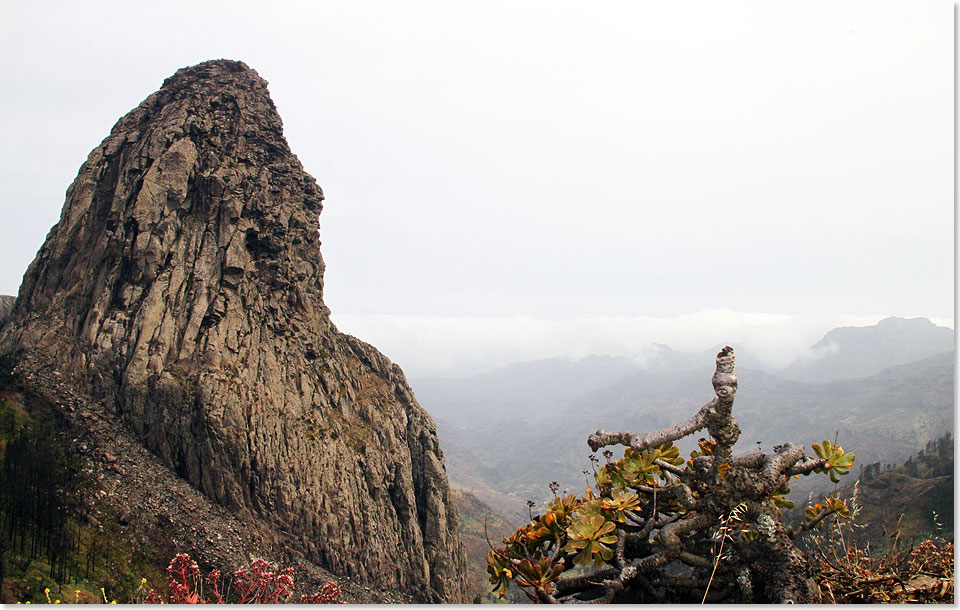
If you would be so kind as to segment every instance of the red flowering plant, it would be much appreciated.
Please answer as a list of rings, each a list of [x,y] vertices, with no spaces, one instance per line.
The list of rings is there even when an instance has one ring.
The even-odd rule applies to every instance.
[[[294,583],[293,568],[273,569],[267,561],[258,558],[252,560],[249,568],[235,571],[230,582],[224,590],[220,570],[213,570],[202,581],[199,566],[186,554],[180,553],[173,558],[167,568],[167,584],[169,591],[169,603],[176,604],[234,603],[247,604],[274,604],[286,602],[292,594]],[[345,603],[339,600],[341,592],[339,586],[329,581],[319,591],[310,596],[302,595],[299,602],[316,604]],[[151,588],[143,601],[150,604],[165,603],[162,595]],[[203,598],[202,582],[210,586],[208,598]]]
[[[237,570],[233,575],[233,585],[238,594],[238,603],[276,604],[284,601],[290,596],[293,585],[293,568],[288,568],[277,571],[270,571],[270,566],[264,559],[253,559],[248,573],[243,570]]]
[[[199,602],[199,594],[197,590],[200,578],[199,566],[186,554],[181,553],[176,555],[167,567],[167,582],[170,593],[170,602],[177,604],[195,604]]]
[[[322,586],[320,591],[310,596],[305,595],[301,596],[300,603],[308,604],[331,604],[338,603],[343,604],[344,602],[339,600],[341,592],[340,588],[335,582],[329,582]]]

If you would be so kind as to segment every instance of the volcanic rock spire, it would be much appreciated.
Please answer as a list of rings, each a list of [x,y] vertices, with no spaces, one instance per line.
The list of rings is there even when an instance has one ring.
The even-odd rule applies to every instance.
[[[264,80],[241,62],[217,60],[182,69],[115,125],[110,134],[89,156],[67,194],[62,214],[26,273],[16,304],[0,336],[0,352],[27,388],[26,362],[53,362],[73,380],[74,388],[120,418],[129,433],[210,499],[243,517],[269,523],[273,535],[313,562],[343,575],[415,593],[424,601],[462,601],[464,558],[434,423],[416,401],[401,370],[372,347],[335,329],[322,298],[323,272],[318,223],[323,193],[290,150]]]

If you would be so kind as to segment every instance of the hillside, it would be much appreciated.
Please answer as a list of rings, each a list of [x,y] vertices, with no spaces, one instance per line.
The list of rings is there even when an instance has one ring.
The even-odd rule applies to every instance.
[[[513,532],[522,521],[506,517],[470,492],[456,487],[452,491],[452,497],[458,509],[460,517],[460,534],[464,545],[467,561],[467,590],[469,601],[488,603],[499,601],[497,597],[492,591],[488,579],[486,558],[491,548]],[[526,602],[526,598],[515,589],[507,599],[514,602]]]
[[[954,438],[948,432],[900,465],[875,463],[861,467],[859,481],[846,481],[829,493],[844,500],[854,510],[849,519],[828,518],[819,529],[800,538],[800,544],[819,565],[818,584],[829,601],[848,603],[954,603]],[[785,512],[784,520],[797,528],[804,520],[803,506]],[[822,495],[814,501],[824,502]]]
[[[824,576],[822,594],[829,599],[854,599],[870,601],[906,601],[920,599],[944,600],[952,598],[952,567],[939,564],[951,551],[948,543],[938,536],[952,537],[953,467],[952,463],[953,449],[952,438],[949,434],[934,441],[928,442],[924,450],[907,460],[903,466],[895,468],[861,459],[861,477],[857,505],[862,507],[856,517],[855,537],[834,535],[831,528],[828,539],[811,533],[808,538],[830,546],[828,555],[817,555],[817,561],[826,561],[834,563],[816,564],[822,573],[817,578]],[[952,358],[933,357],[912,365],[891,369],[873,377],[858,381],[858,385],[851,386],[846,382],[832,382],[825,384],[831,392],[836,393],[838,387],[854,393],[864,394],[863,386],[868,386],[887,395],[893,395],[884,382],[893,382],[897,387],[918,381],[922,384],[930,381],[931,372],[943,367],[945,359],[952,362]],[[558,498],[548,509],[547,517],[533,517],[532,523],[516,534],[520,540],[536,540],[549,539],[552,520],[561,518],[562,504]],[[505,540],[496,557],[524,555],[514,537],[512,542]],[[889,545],[893,531],[898,531],[900,547],[893,550],[897,559],[893,564],[887,565],[885,545]],[[559,595],[576,589],[582,584],[575,574],[558,582]],[[928,557],[937,562],[936,573],[927,574],[920,565]],[[904,554],[904,544],[925,542],[909,556]],[[685,563],[689,566],[710,568],[691,555]],[[895,584],[901,575],[906,583],[904,591],[886,586]],[[734,468],[741,464],[767,464],[768,455],[759,462],[748,460],[735,463]],[[773,452],[799,451],[800,447],[779,449],[768,447],[764,450]],[[754,375],[755,382],[762,386],[764,381],[773,384],[776,380],[764,379],[762,375]],[[602,507],[614,506],[624,498],[604,500]],[[664,427],[660,434],[682,434],[676,428]],[[848,555],[849,548],[870,549],[863,554]],[[868,394],[861,397],[869,404],[877,404],[876,396]],[[607,468],[625,468],[622,462],[611,463],[607,454]],[[606,485],[627,485],[615,477],[607,479]],[[593,502],[593,495],[576,500],[570,495],[571,501]],[[815,393],[817,389],[811,389],[811,384],[799,384],[808,393]],[[598,435],[610,442],[619,442],[614,435]],[[884,573],[882,581],[871,580],[871,574]],[[852,485],[840,491],[845,496],[852,496]],[[531,507],[532,512],[539,515],[545,514],[539,506]],[[635,438],[633,442],[656,443],[661,442],[650,438],[641,441]],[[803,512],[802,506],[794,511],[802,522]],[[856,401],[850,401],[850,410],[857,411]],[[619,589],[612,587],[613,599],[617,599]],[[647,489],[645,493],[652,493],[655,503],[656,490]],[[746,479],[725,477],[729,481],[752,480]],[[711,488],[699,488],[701,493],[708,493]],[[862,416],[862,420],[871,424],[870,417]],[[598,477],[596,483],[599,490],[603,484]],[[940,524],[945,521],[952,524],[945,527]],[[696,476],[683,472],[683,476],[691,477]],[[610,601],[610,593],[602,599]],[[641,492],[642,485],[633,487]],[[661,579],[655,582],[662,584],[667,581]],[[798,504],[804,505],[803,499],[798,499]],[[609,573],[615,574],[615,566]],[[624,478],[629,475],[619,472]],[[838,561],[835,551],[840,553]],[[749,536],[740,541],[750,540]],[[696,460],[687,464],[697,464]],[[551,491],[557,493],[555,486]]]
[[[453,481],[476,491],[482,486],[522,499],[543,499],[551,480],[573,489],[586,485],[582,471],[589,468],[586,437],[599,428],[645,430],[666,426],[682,415],[694,413],[710,395],[710,359],[684,371],[673,353],[675,367],[638,367],[612,382],[577,385],[564,381],[577,378],[602,379],[594,369],[599,359],[588,363],[589,374],[571,374],[577,362],[540,361],[527,366],[538,373],[526,385],[517,379],[520,365],[482,375],[487,390],[480,392],[477,378],[444,381],[444,386],[413,384],[423,405],[437,412],[438,435],[444,440]],[[902,461],[953,426],[953,354],[951,350],[855,379],[809,382],[783,378],[779,374],[748,367],[739,368],[740,388],[735,412],[742,430],[741,448],[756,443],[766,449],[788,440],[808,445],[837,436],[839,442],[857,454],[859,463]],[[796,495],[805,495],[823,482],[805,479],[794,485]],[[516,387],[519,399],[501,403],[501,397]],[[628,368],[621,359],[609,376]],[[939,336],[951,330],[934,327]],[[537,460],[525,459],[533,452]],[[500,375],[509,380],[500,385]]]
[[[857,525],[849,535],[862,546],[869,545],[879,551],[886,551],[892,544],[892,536],[898,533],[898,544],[903,547],[934,537],[940,537],[950,540],[954,538],[954,437],[948,433],[930,442],[923,449],[900,464],[876,463],[862,465],[858,479],[847,481],[829,493],[842,498],[852,498],[856,493],[856,504],[861,508],[854,520]],[[802,509],[798,507],[788,514],[784,520],[795,523],[802,519]]]
[[[862,511],[857,521],[865,525],[857,531],[877,549],[899,525],[906,541],[937,535],[952,537],[953,511],[952,440],[936,439],[953,426],[953,351],[937,354],[863,378],[813,383],[786,379],[755,369],[742,369],[735,411],[742,429],[741,447],[757,446],[768,452],[774,444],[789,441],[811,444],[837,435],[843,445],[858,454],[859,471],[866,473],[858,494]],[[547,482],[555,480],[575,491],[591,483],[580,471],[590,468],[585,438],[598,428],[648,430],[665,426],[698,409],[710,393],[709,365],[678,371],[663,367],[635,370],[607,384],[576,396],[571,384],[558,384],[565,392],[548,392],[557,402],[551,407],[545,404],[546,391],[537,395],[537,383],[548,381],[552,369],[558,378],[598,379],[595,367],[601,360],[592,360],[581,375],[571,374],[577,362],[552,360],[501,369],[481,376],[492,391],[479,394],[476,378],[469,381],[474,390],[463,404],[476,404],[476,412],[461,416],[449,408],[438,421],[438,432],[446,444],[452,481],[513,515],[512,524],[516,528],[528,520],[519,507],[522,500],[541,500],[548,496]],[[826,477],[804,477],[791,483],[800,516],[810,493],[831,487]],[[507,409],[495,403],[498,397],[498,373],[510,379],[501,389],[513,388],[517,393]],[[527,385],[516,378],[523,370],[536,371]],[[420,398],[429,406],[437,385]],[[456,391],[456,380],[445,380],[445,391]],[[482,556],[477,551],[469,560],[476,566]],[[538,406],[533,412],[522,409],[524,402]],[[936,515],[943,527],[938,529],[934,521]],[[898,469],[888,465],[906,461]],[[479,515],[489,512],[465,508]]]

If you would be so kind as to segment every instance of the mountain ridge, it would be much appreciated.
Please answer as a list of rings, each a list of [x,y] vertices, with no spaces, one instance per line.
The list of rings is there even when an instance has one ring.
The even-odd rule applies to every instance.
[[[837,379],[847,379],[868,376],[883,369],[916,361],[937,353],[954,349],[955,332],[951,329],[938,326],[927,318],[910,318],[888,317],[871,326],[859,327],[851,326],[834,328],[825,334],[823,338],[811,347],[810,356],[796,361],[785,369],[784,373],[795,379],[826,381]]]
[[[589,468],[585,438],[598,428],[641,431],[665,427],[693,414],[711,394],[709,358],[690,368],[650,367],[636,370],[604,386],[569,395],[531,417],[490,405],[474,414],[457,417],[446,412],[438,416],[439,435],[451,440],[449,456],[452,481],[463,486],[479,480],[499,491],[535,500],[546,492],[546,483],[554,479],[571,488],[589,483],[575,473]],[[807,445],[840,435],[841,444],[870,461],[905,459],[914,449],[953,425],[953,350],[872,372],[869,376],[828,381],[804,380],[781,376],[783,370],[738,366],[740,390],[735,408],[745,443],[777,444],[789,440]],[[518,448],[536,448],[538,458],[532,462],[519,460]],[[412,384],[428,409],[436,398],[428,392],[421,395],[417,379]],[[794,485],[799,493],[805,493],[806,479]],[[499,392],[490,389],[484,396],[495,398]],[[487,382],[495,379],[488,373]]]

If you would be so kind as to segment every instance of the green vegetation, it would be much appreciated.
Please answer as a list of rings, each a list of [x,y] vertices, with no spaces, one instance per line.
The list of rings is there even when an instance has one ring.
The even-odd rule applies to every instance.
[[[685,423],[643,434],[598,431],[587,440],[593,450],[618,444],[626,446],[621,460],[605,449],[605,465],[593,455],[593,484],[583,495],[558,494],[558,484],[551,483],[554,500],[488,554],[488,575],[495,594],[508,595],[517,587],[533,602],[675,603],[785,601],[843,603],[953,602],[953,439],[949,432],[898,467],[872,464],[861,469],[861,479],[856,485],[838,486],[854,465],[855,457],[833,441],[814,443],[809,457],[798,444],[777,445],[769,455],[759,451],[734,456],[731,450],[740,433],[731,412],[738,381],[732,374],[732,352],[720,353],[713,384],[718,397]],[[802,509],[786,498],[792,478],[822,473],[837,487]],[[673,442],[706,427],[712,439],[701,438],[685,463]]]
[[[367,425],[361,421],[357,421],[346,427],[343,434],[346,444],[352,449],[358,453],[365,453],[367,445],[370,441],[370,434]]]
[[[32,561],[42,556],[48,558],[50,565],[50,576],[61,582],[67,577],[68,570],[74,573],[81,567],[70,561],[72,552],[76,545],[76,532],[67,529],[68,514],[76,514],[82,503],[82,495],[85,489],[76,460],[68,458],[61,445],[56,442],[53,428],[49,425],[6,425],[13,419],[8,416],[4,418],[4,437],[3,468],[0,477],[0,516],[0,531],[5,539],[4,545],[21,557],[29,557]]]
[[[517,589],[510,589],[502,599],[486,585],[486,556],[491,547],[489,541],[502,538],[515,528],[509,519],[497,512],[468,491],[451,488],[451,500],[457,507],[459,515],[459,531],[467,558],[467,571],[465,575],[469,600],[473,599],[486,603],[518,603],[528,601]]]
[[[2,464],[0,475],[0,600],[4,603],[24,602],[47,603],[48,589],[65,603],[101,603],[105,594],[111,598],[131,599],[143,576],[149,576],[152,582],[163,582],[162,572],[157,568],[157,558],[148,555],[159,550],[129,543],[122,538],[117,517],[109,514],[91,515],[89,505],[98,488],[85,471],[82,460],[71,450],[68,442],[53,423],[34,421],[14,396],[5,396],[0,404],[0,449]]]
[[[856,523],[847,536],[848,540],[879,553],[890,551],[895,539],[901,546],[915,545],[934,538],[953,539],[954,502],[954,450],[952,434],[948,433],[938,439],[929,442],[924,449],[900,465],[874,463],[862,467],[859,481],[837,487],[831,495],[847,498],[856,497],[857,509]],[[799,510],[793,510],[785,514],[785,522],[797,524],[804,518]],[[815,499],[815,503],[825,503],[822,496]]]
[[[713,379],[715,397],[684,423],[645,433],[598,431],[587,439],[592,450],[623,444],[626,448],[619,461],[609,449],[604,450],[605,464],[592,455],[594,485],[581,495],[559,494],[556,482],[549,485],[554,497],[543,514],[537,515],[487,554],[489,581],[501,596],[515,584],[533,602],[666,603],[729,602],[742,603],[812,603],[818,601],[813,567],[791,541],[799,535],[818,528],[831,515],[848,519],[852,513],[844,501],[833,497],[814,507],[800,526],[790,529],[781,522],[781,510],[791,504],[785,499],[791,478],[822,472],[833,480],[849,471],[856,459],[839,445],[825,441],[814,445],[814,456],[806,456],[803,446],[789,443],[776,446],[771,453],[732,454],[741,431],[731,412],[739,383],[733,372],[733,350],[727,346],[718,354]],[[712,439],[701,438],[687,461],[673,442],[703,430],[707,431]]]

